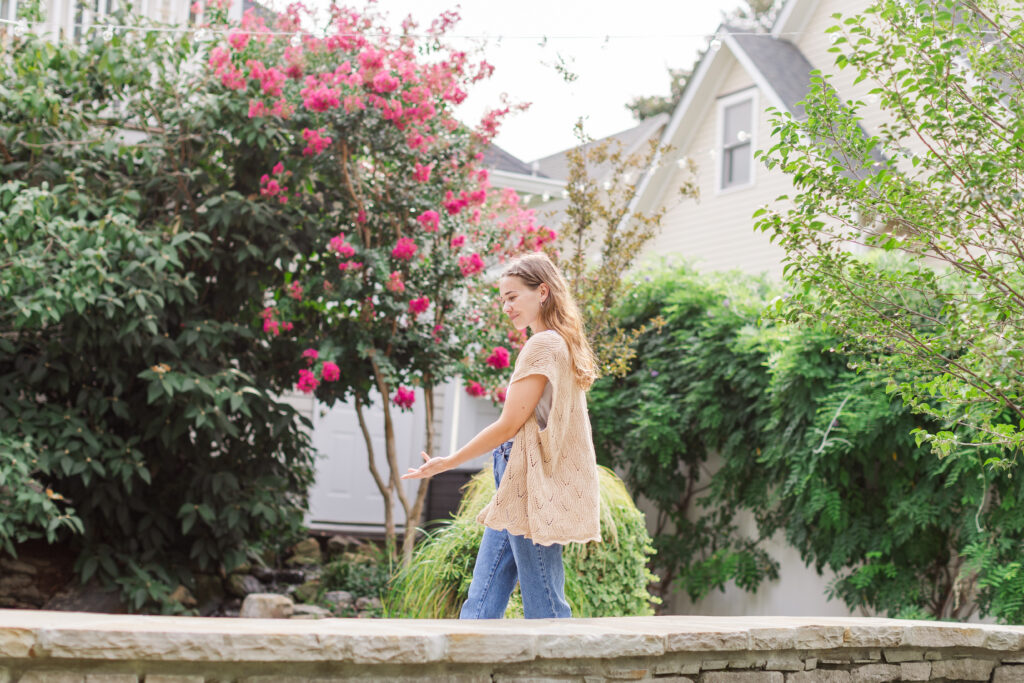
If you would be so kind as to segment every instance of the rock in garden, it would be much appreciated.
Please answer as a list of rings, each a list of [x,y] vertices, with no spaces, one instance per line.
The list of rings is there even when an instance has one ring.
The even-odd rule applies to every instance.
[[[293,610],[292,619],[301,618],[312,618],[316,619],[332,617],[332,613],[329,610],[317,605],[308,605],[300,604],[294,606]]]
[[[306,579],[305,574],[302,570],[296,569],[281,569],[274,572],[275,580],[280,582],[292,584],[298,584],[303,583]]]
[[[335,557],[346,552],[348,548],[353,546],[357,547],[363,545],[363,543],[351,537],[340,535],[333,535],[327,541],[327,552],[330,557]]]
[[[286,564],[291,566],[300,565],[308,565],[319,564],[321,561],[321,551],[318,541],[314,538],[308,538],[298,543],[294,548],[292,556],[286,560]]]
[[[305,602],[309,602],[315,599],[320,588],[320,580],[312,580],[304,583],[295,589],[293,595],[298,601]]]
[[[324,597],[327,602],[338,607],[345,608],[353,606],[354,599],[352,594],[347,591],[342,591],[330,591],[326,593]]]
[[[194,607],[197,605],[197,601],[188,588],[183,585],[179,584],[172,593],[168,597],[168,601],[177,602],[186,607]]]
[[[250,594],[264,592],[265,589],[262,583],[254,576],[247,574],[231,574],[228,579],[227,586],[228,593],[237,597],[243,598]]]
[[[357,610],[362,610],[370,608],[378,609],[382,609],[382,603],[380,599],[376,597],[361,597],[356,600],[355,606]]]
[[[290,618],[293,612],[294,605],[291,599],[283,595],[268,593],[255,593],[249,595],[244,599],[239,616],[243,618]]]

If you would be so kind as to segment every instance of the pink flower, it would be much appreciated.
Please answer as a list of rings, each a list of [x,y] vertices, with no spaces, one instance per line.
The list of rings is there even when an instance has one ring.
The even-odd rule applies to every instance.
[[[244,49],[248,43],[250,38],[248,33],[240,31],[232,31],[227,38],[229,44],[236,50],[240,51]]]
[[[322,85],[311,84],[299,92],[303,98],[303,106],[312,111],[323,112],[333,108],[337,108],[340,104],[340,95],[338,91]],[[309,80],[314,80],[311,76]]]
[[[409,302],[409,310],[414,316],[422,313],[426,311],[430,304],[429,298],[425,296],[414,299]]]
[[[482,385],[475,381],[470,381],[466,386],[466,391],[470,396],[479,397],[483,396],[487,393],[485,388]]]
[[[345,233],[340,233],[339,235],[330,239],[328,249],[336,253],[341,257],[346,258],[351,258],[355,253],[354,247],[345,240]]]
[[[451,239],[450,243],[452,248],[459,248],[463,246],[466,239],[466,235],[457,235]]]
[[[404,237],[399,239],[396,245],[391,252],[392,257],[401,260],[409,260],[417,253],[417,247],[415,243],[411,238]]]
[[[313,130],[306,128],[302,130],[302,136],[308,143],[303,152],[303,156],[312,156],[320,153],[332,143],[332,138],[323,136],[326,129]]]
[[[339,270],[344,272],[348,270],[353,270],[363,267],[363,262],[346,261],[339,263]]]
[[[390,274],[386,287],[388,290],[397,293],[405,292],[405,286],[400,272],[395,271]]]
[[[307,365],[310,365],[318,359],[319,355],[317,350],[312,348],[308,348],[302,353],[302,357],[307,359]]]
[[[202,9],[202,3],[198,0],[192,3],[190,13],[197,14],[201,13]]]
[[[414,390],[399,386],[392,400],[393,403],[403,409],[407,409],[411,408],[415,401],[415,395]]]
[[[214,48],[210,51],[210,55],[208,59],[208,64],[218,69],[230,60],[230,54],[226,48],[219,46]]]
[[[338,380],[340,376],[340,369],[334,362],[324,362],[322,370],[322,376],[324,381],[331,382]]]
[[[226,87],[233,90],[244,90],[246,86],[245,79],[243,72],[229,64],[224,67],[218,69],[222,84]]]
[[[289,294],[292,298],[297,300],[301,300],[303,295],[303,287],[299,281],[294,281],[288,286]]]
[[[451,215],[457,214],[468,205],[469,201],[465,192],[460,193],[460,197],[456,198],[453,192],[450,190],[446,193],[446,197],[442,204]]]
[[[249,118],[255,118],[265,116],[268,112],[266,105],[262,101],[253,99],[250,103],[248,115]]]
[[[417,182],[425,183],[429,181],[430,175],[434,164],[423,165],[416,161],[413,174],[414,178]]]
[[[373,78],[372,85],[377,92],[384,93],[392,92],[398,88],[400,80],[383,71],[381,71]]]
[[[468,277],[469,276],[478,273],[484,269],[484,262],[478,253],[474,253],[469,256],[463,256],[459,257],[459,263],[460,269],[463,275]]]
[[[486,363],[492,367],[498,369],[503,369],[508,367],[510,363],[510,356],[509,351],[505,348],[500,346],[494,348],[492,354],[486,359]]]
[[[302,368],[299,372],[300,377],[296,386],[298,390],[308,394],[313,392],[319,383],[313,372]]]
[[[284,170],[283,162],[279,161],[272,169],[272,174],[277,175],[281,174]]]
[[[506,399],[507,391],[507,387],[502,387],[497,390],[497,397],[500,403],[504,403]]]
[[[436,232],[439,228],[440,215],[436,211],[432,210],[426,210],[415,219],[418,221],[427,232]]]

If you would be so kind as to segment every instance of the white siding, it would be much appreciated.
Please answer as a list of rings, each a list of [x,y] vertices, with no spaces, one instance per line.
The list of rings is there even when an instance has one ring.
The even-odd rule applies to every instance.
[[[737,269],[749,273],[767,272],[774,277],[781,276],[783,250],[769,242],[768,235],[754,230],[752,215],[757,208],[790,191],[792,186],[787,177],[778,171],[771,172],[762,165],[755,162],[755,181],[751,187],[720,194],[716,193],[718,142],[717,108],[712,104],[700,120],[689,148],[677,152],[693,159],[697,166],[700,194],[699,200],[681,199],[677,189],[683,184],[685,171],[677,170],[663,197],[668,209],[663,220],[661,231],[644,252],[644,259],[652,259],[662,255],[677,255],[692,261],[698,269],[716,271]],[[753,81],[740,64],[730,57],[732,65],[715,96],[725,95],[753,86]],[[771,125],[763,109],[770,104],[764,93],[758,92],[758,123],[756,141],[758,149],[770,146]]]

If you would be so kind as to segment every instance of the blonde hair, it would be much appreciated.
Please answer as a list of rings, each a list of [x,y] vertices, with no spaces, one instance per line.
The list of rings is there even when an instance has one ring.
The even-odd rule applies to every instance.
[[[517,258],[502,272],[502,277],[518,277],[532,290],[536,290],[541,283],[547,284],[550,294],[541,307],[540,315],[545,326],[558,332],[567,343],[571,363],[577,383],[586,391],[598,377],[596,358],[584,330],[582,317],[563,276],[548,256],[542,253],[534,253]]]

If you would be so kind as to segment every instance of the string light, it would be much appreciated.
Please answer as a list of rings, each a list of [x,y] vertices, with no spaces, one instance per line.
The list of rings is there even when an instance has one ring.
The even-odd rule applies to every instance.
[[[512,40],[598,40],[605,42],[612,40],[641,40],[687,38],[706,38],[708,33],[681,33],[677,34],[630,34],[610,35],[583,34],[569,35],[519,34],[515,35],[505,34],[498,35],[482,34],[448,34],[446,38]],[[193,33],[199,36],[202,31],[203,40],[209,34],[226,34],[238,28],[212,29],[205,27],[171,26],[143,26],[93,23],[89,24],[78,23],[70,25],[75,28],[120,31],[144,31]],[[46,25],[45,21],[36,21],[0,19],[0,24],[14,25],[16,33],[22,34],[28,30],[29,25]],[[305,31],[258,31],[259,35],[278,36],[318,37],[316,33]],[[340,37],[395,37],[396,33],[345,33],[331,34]],[[439,37],[434,34],[419,33],[403,34],[407,37],[433,39]],[[735,36],[767,36],[766,32],[729,32]],[[721,40],[715,38],[710,41],[711,49],[716,50],[721,46]],[[801,32],[783,32],[779,36],[798,36]]]

